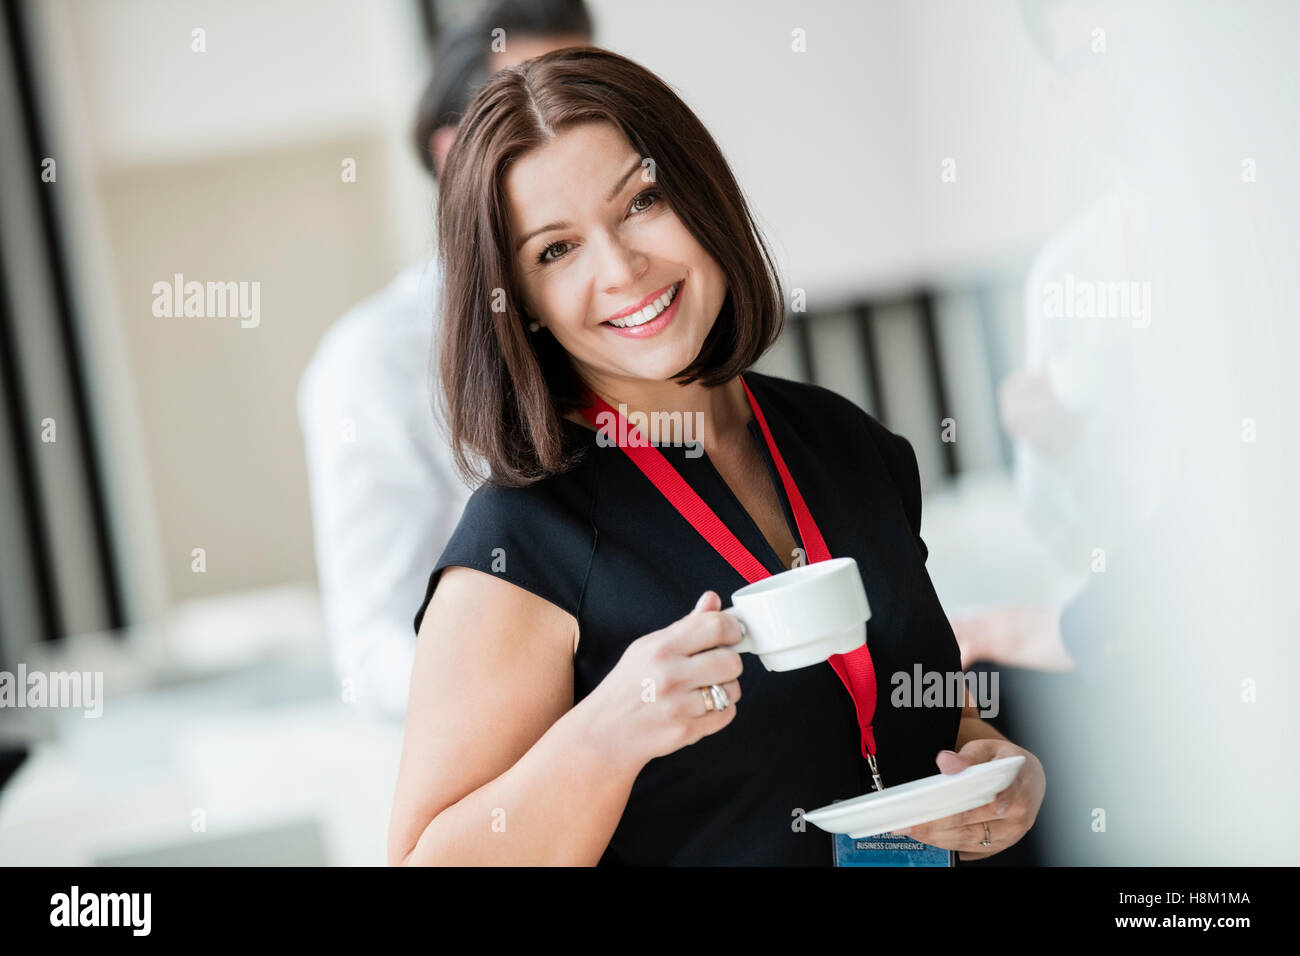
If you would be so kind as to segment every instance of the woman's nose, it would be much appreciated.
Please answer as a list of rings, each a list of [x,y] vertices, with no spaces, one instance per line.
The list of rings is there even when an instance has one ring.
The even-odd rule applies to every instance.
[[[615,235],[606,237],[602,244],[599,279],[601,287],[610,292],[628,291],[645,272],[648,259],[641,251]]]

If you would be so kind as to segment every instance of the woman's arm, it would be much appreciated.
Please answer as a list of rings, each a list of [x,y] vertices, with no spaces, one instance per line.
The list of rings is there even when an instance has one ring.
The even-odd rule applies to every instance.
[[[1026,758],[1016,778],[989,803],[968,811],[893,832],[906,834],[929,845],[958,850],[961,860],[976,860],[995,854],[1018,842],[1034,823],[1045,793],[1046,779],[1041,763],[1035,755],[1011,742],[978,717],[967,688],[966,702],[959,727],[955,752],[941,752],[935,759],[942,773],[956,773],[973,764],[1019,754]],[[980,845],[986,834],[992,845],[988,849]]]
[[[415,656],[403,747],[389,833],[389,864],[492,865],[584,865],[597,863],[619,822],[641,763],[600,744],[583,703],[573,706],[573,651],[577,625],[573,616],[540,597],[490,574],[454,565],[444,570],[421,625]]]
[[[1007,741],[1008,739],[993,727],[978,716],[978,712],[971,700],[969,689],[967,686],[965,703],[959,725],[956,742],[956,750],[960,751],[964,745],[973,740],[985,738]]]

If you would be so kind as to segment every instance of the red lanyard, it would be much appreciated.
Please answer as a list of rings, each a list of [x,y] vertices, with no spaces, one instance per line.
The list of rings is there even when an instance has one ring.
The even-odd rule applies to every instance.
[[[580,410],[592,424],[598,427],[596,417],[601,412],[612,414],[629,440],[621,447],[633,462],[680,513],[739,574],[751,583],[772,575],[734,535],[656,447],[652,445],[616,410],[592,391],[588,390],[589,406]],[[883,789],[876,767],[875,756],[876,748],[872,725],[877,696],[876,677],[868,648],[865,644],[851,653],[831,655],[828,660],[845,685],[854,703],[861,732],[862,755],[870,764],[876,789]],[[831,559],[830,552],[777,447],[762,411],[742,373],[741,382],[785,489],[807,557],[813,562]]]

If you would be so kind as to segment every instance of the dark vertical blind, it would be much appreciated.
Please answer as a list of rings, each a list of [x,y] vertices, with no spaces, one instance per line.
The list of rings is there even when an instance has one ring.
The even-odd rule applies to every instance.
[[[32,615],[17,614],[12,590],[0,610],[0,654],[13,658],[30,639],[50,640],[64,637],[75,618],[78,629],[117,630],[125,624],[121,585],[111,534],[101,459],[78,328],[86,317],[75,314],[67,249],[59,224],[59,179],[42,181],[42,163],[47,157],[59,160],[45,112],[31,29],[31,7],[23,0],[0,0],[0,135],[5,141],[0,187],[6,226],[0,234],[0,389],[5,401],[4,427],[5,483],[21,509],[22,521],[6,526],[6,540],[0,543],[7,571],[20,563],[26,565],[32,582]],[[42,442],[42,419],[56,413],[57,443]],[[68,480],[50,481],[50,469],[74,469]],[[35,618],[35,633],[14,633],[19,623]],[[95,569],[88,580],[84,573],[68,574],[68,567]],[[91,552],[70,561],[69,551],[82,548]]]

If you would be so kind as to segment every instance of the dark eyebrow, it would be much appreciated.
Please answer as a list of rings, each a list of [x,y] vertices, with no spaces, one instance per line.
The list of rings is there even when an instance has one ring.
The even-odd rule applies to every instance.
[[[564,221],[551,223],[530,232],[518,241],[515,250],[517,254],[526,243],[539,234],[554,230],[570,228],[571,223]],[[612,202],[624,188],[627,181],[643,164],[639,157],[634,164],[621,178],[604,198],[606,204]]]

